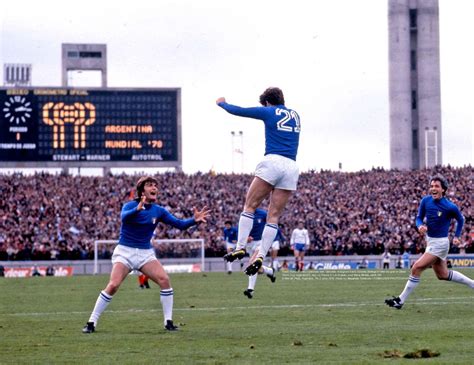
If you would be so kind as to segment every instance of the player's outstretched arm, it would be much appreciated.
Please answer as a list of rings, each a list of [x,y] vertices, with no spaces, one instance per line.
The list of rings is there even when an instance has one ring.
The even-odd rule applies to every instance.
[[[269,108],[261,107],[250,107],[246,108],[231,104],[227,103],[225,97],[219,97],[216,101],[217,105],[222,108],[229,113],[237,116],[263,120],[269,113],[274,113],[274,111],[266,110]]]
[[[207,209],[207,206],[205,206],[200,210],[196,209],[198,208],[193,207],[194,219],[196,222],[197,223],[203,222],[205,223],[206,222],[206,218],[209,217],[211,209]]]

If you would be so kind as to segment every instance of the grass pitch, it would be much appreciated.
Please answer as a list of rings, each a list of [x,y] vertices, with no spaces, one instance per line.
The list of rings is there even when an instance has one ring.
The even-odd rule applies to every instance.
[[[101,318],[96,333],[89,335],[82,334],[81,330],[88,318],[99,292],[107,283],[107,276],[81,276],[65,278],[45,277],[0,280],[0,364],[255,364],[260,363],[289,364],[372,364],[389,363],[472,364],[474,357],[474,291],[462,285],[438,281],[431,271],[425,271],[420,284],[401,311],[384,306],[384,298],[400,293],[408,276],[408,271],[330,271],[295,273],[279,273],[277,282],[273,284],[264,276],[259,277],[254,298],[250,300],[242,294],[247,284],[247,277],[242,273],[207,273],[170,275],[175,294],[174,322],[181,326],[179,331],[170,333],[164,330],[158,288],[154,283],[150,290],[139,290],[136,275],[127,279]],[[414,360],[402,356],[425,349],[423,355],[436,357]],[[474,270],[465,269],[464,273],[473,278]]]

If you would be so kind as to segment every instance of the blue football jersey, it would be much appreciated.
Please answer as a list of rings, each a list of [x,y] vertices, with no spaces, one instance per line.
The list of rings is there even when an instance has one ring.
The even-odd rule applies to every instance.
[[[223,229],[223,233],[224,241],[228,243],[234,244],[237,242],[238,236],[238,231],[236,227],[232,227],[228,229],[226,228]]]
[[[425,196],[421,201],[416,219],[416,226],[418,227],[426,221],[426,225],[428,229],[427,233],[429,237],[435,238],[448,237],[449,230],[452,219],[456,219],[457,223],[455,234],[456,237],[460,237],[464,222],[464,218],[456,205],[444,197],[440,199],[436,200],[431,196]]]
[[[122,223],[120,229],[119,244],[134,248],[147,249],[152,247],[150,242],[155,229],[159,222],[162,222],[173,227],[184,230],[196,224],[194,218],[186,219],[182,220],[177,218],[164,208],[156,204],[144,204],[145,209],[138,211],[137,208],[139,202],[135,200],[124,204],[121,214],[121,219]]]
[[[267,211],[263,209],[257,208],[255,212],[254,213],[254,217],[252,229],[249,235],[250,236],[252,237],[254,241],[260,241],[262,238],[262,234],[266,224],[267,212]]]
[[[231,114],[239,116],[263,120],[265,127],[265,155],[270,154],[277,154],[295,160],[297,155],[301,125],[299,115],[293,110],[289,109],[282,105],[263,107],[253,107],[245,108],[226,103],[221,101],[218,105]]]

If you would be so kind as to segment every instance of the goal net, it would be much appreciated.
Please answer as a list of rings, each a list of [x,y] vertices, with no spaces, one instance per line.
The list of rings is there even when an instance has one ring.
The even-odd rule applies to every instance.
[[[152,245],[155,250],[156,257],[161,260],[164,259],[162,263],[166,271],[170,273],[177,272],[194,272],[205,271],[205,254],[204,239],[159,239],[151,241]],[[94,243],[94,275],[99,273],[99,260],[110,259],[114,249],[119,240],[96,240]]]

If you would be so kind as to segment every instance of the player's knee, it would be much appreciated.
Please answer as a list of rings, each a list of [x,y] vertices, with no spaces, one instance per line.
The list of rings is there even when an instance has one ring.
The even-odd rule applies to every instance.
[[[435,272],[436,276],[437,276],[438,280],[448,280],[449,275],[448,272]]]
[[[416,263],[415,263],[411,269],[411,275],[414,276],[419,277],[424,270],[426,268],[421,266]]]
[[[248,201],[244,203],[244,212],[250,213],[254,213],[257,208],[258,208],[260,204],[258,202]]]
[[[105,290],[106,293],[110,295],[114,295],[118,290],[120,286],[121,283],[120,283],[116,281],[110,281],[107,286]]]
[[[165,276],[160,276],[158,279],[158,285],[159,285],[161,289],[167,289],[171,287],[170,282],[168,275],[163,275]]]

